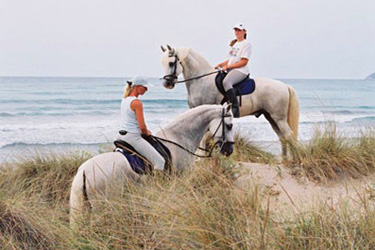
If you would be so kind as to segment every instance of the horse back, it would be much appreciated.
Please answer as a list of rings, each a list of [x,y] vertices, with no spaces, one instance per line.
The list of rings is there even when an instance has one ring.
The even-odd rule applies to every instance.
[[[267,111],[269,113],[273,113],[281,109],[283,110],[287,108],[289,97],[288,85],[278,80],[267,78],[254,78],[256,86],[255,90],[251,94],[243,95],[241,101],[240,112],[241,116],[254,115],[259,116],[263,111]]]

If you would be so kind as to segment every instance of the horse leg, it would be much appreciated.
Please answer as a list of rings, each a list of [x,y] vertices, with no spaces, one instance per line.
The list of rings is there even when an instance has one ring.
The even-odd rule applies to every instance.
[[[87,211],[88,200],[87,195],[87,184],[85,171],[81,172],[79,172],[75,177],[72,186],[70,194],[70,225],[72,229],[77,230],[78,228],[78,222],[82,221],[83,220],[85,211]]]
[[[286,145],[290,144],[292,154],[294,154],[295,148],[294,142],[293,133],[291,129],[288,124],[286,119],[282,119],[280,120],[275,120],[276,123],[280,130],[282,135],[282,139],[284,144],[283,147],[285,147],[285,151],[283,148],[283,155],[284,159],[287,159],[287,156]]]
[[[264,112],[264,115],[267,120],[271,125],[271,126],[279,138],[279,139],[281,143],[282,149],[282,153],[284,159],[284,155],[288,154],[287,153],[286,149],[287,151],[286,143],[283,137],[283,135],[276,122],[275,121],[268,112]]]

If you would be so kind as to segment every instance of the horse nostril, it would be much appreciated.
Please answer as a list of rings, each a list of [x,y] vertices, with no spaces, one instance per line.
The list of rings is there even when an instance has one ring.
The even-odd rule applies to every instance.
[[[226,144],[225,142],[221,148],[220,152],[224,155],[226,156],[230,156],[233,152],[234,147],[233,146],[231,143],[226,142]]]

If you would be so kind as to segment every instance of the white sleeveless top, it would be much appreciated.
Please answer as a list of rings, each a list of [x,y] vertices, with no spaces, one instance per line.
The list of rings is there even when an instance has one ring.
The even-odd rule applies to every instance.
[[[135,111],[132,110],[130,106],[133,100],[137,99],[137,97],[133,96],[129,96],[127,97],[122,99],[121,106],[121,113],[120,130],[124,130],[130,133],[140,133],[140,130],[138,122],[136,118],[136,116]]]

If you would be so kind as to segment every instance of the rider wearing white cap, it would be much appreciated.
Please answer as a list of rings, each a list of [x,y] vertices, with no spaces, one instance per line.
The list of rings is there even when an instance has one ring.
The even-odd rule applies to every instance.
[[[154,147],[149,144],[146,140],[142,138],[141,134],[147,135],[151,135],[151,133],[147,128],[144,117],[143,108],[143,104],[138,98],[139,95],[143,95],[148,90],[146,86],[148,82],[145,78],[137,76],[138,77],[134,77],[129,81],[127,81],[127,85],[125,91],[121,104],[121,115],[120,132],[119,139],[123,140],[130,144],[138,152],[142,155],[154,165],[154,169],[159,170],[163,170],[165,162],[164,158],[158,153]]]
[[[251,55],[251,46],[250,41],[246,40],[247,36],[247,31],[245,27],[241,22],[233,27],[236,38],[230,44],[230,49],[227,60],[215,66],[215,68],[222,68],[223,71],[227,71],[228,73],[223,81],[223,86],[226,92],[226,96],[228,100],[232,103],[232,109],[234,117],[240,117],[238,103],[236,95],[233,89],[233,85],[240,82],[246,78],[250,74],[249,69],[247,65]]]

